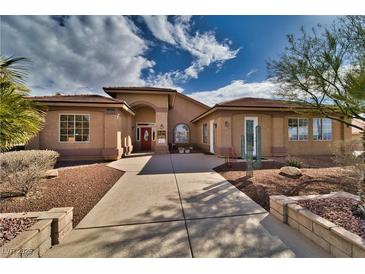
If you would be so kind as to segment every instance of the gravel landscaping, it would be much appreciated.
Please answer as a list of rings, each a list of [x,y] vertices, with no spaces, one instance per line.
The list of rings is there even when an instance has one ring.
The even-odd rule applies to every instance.
[[[358,203],[358,201],[352,199],[340,198],[326,198],[324,199],[320,199],[304,200],[298,201],[298,204],[316,214],[353,233],[356,234],[365,239],[365,221],[353,215],[351,211],[352,206]]]
[[[25,230],[29,228],[36,222],[36,218],[0,218],[0,247],[17,236],[20,233]]]
[[[314,168],[302,168],[303,176],[296,178],[287,177],[279,174],[279,168],[285,165],[285,161],[264,161],[260,170],[255,170],[252,178],[247,178],[245,170],[247,165],[243,162],[233,162],[232,167],[228,167],[224,164],[213,169],[219,173],[232,184],[251,198],[267,210],[269,210],[269,195],[275,195],[296,196],[301,195],[320,194],[324,194],[336,191],[345,191],[356,195],[357,183],[351,172],[340,167],[335,167],[333,163],[329,157],[320,157],[316,160],[312,159],[311,161]],[[311,163],[306,162],[304,166],[311,166]]]
[[[94,206],[116,182],[125,172],[109,167],[104,164],[95,164],[91,165],[66,168],[60,168],[58,177],[51,179],[46,179],[35,184],[31,192],[25,197],[17,197],[0,200],[0,213],[10,212],[41,211],[47,211],[54,207],[74,207],[74,226],[78,224],[81,220]],[[0,192],[7,191],[6,186],[0,185]]]

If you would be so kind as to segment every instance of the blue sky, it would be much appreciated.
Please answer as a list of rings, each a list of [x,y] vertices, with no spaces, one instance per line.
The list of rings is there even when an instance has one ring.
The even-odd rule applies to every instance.
[[[3,16],[1,22],[1,45],[3,54],[8,55],[24,56],[31,59],[28,82],[34,94],[52,94],[56,92],[71,93],[102,93],[102,86],[126,85],[131,86],[155,86],[175,88],[184,93],[211,105],[217,102],[244,96],[272,97],[275,86],[267,79],[266,60],[277,58],[286,45],[286,34],[298,33],[302,25],[308,30],[319,23],[323,25],[330,24],[335,17],[325,16],[170,16],[90,16],[86,17],[12,16]]]
[[[189,81],[181,84],[187,94],[198,91],[205,90],[213,90],[219,88],[228,84],[232,81],[242,79],[248,82],[264,81],[267,77],[266,66],[266,60],[277,57],[282,53],[287,41],[286,35],[292,33],[298,33],[302,25],[308,29],[318,24],[330,24],[335,17],[329,16],[195,16],[192,21],[194,22],[192,30],[201,32],[214,31],[218,42],[228,38],[232,43],[230,49],[240,49],[235,58],[226,62],[217,73],[217,67],[213,65],[207,68],[199,74],[199,79],[192,79]],[[160,51],[164,43],[157,40],[154,40],[159,46],[150,52],[151,56],[157,63],[156,69],[160,71],[167,71],[176,67],[182,68],[188,65],[191,58],[187,52],[179,51],[172,47],[163,54]],[[149,35],[150,33],[142,23],[141,28]]]

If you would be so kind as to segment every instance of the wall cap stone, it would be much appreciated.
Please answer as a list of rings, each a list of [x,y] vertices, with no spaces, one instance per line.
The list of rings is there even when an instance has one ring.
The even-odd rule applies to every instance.
[[[0,247],[0,257],[40,257],[49,248],[53,242],[59,243],[60,236],[64,237],[69,232],[72,230],[73,207],[63,207],[61,208],[53,208],[49,211],[37,212],[6,213],[1,213],[0,218],[27,218],[25,217],[37,218],[37,221],[28,229],[19,233],[15,238]],[[62,227],[62,231],[58,231],[58,224],[60,220],[64,221],[67,220],[64,228]],[[45,238],[46,234],[50,233],[49,236]],[[67,219],[63,219],[66,215]]]
[[[73,207],[56,207],[58,208],[53,208],[47,212],[58,212],[67,213],[67,214],[71,212],[72,210],[73,212]]]
[[[49,220],[45,219],[46,220],[37,220],[37,222],[32,225],[34,226],[32,226],[28,229],[26,230],[32,230],[41,231],[45,229],[48,225],[51,225],[52,221],[53,220]]]

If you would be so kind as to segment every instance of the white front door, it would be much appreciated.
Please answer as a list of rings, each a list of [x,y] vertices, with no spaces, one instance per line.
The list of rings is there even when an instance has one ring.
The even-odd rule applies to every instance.
[[[214,120],[210,120],[210,152],[213,153],[214,153]]]
[[[256,127],[258,124],[258,117],[245,117],[244,120],[244,126],[245,146],[245,152],[247,155],[247,149],[249,144],[251,144],[253,147],[253,156],[256,156]],[[249,135],[249,136],[247,135],[248,133]]]

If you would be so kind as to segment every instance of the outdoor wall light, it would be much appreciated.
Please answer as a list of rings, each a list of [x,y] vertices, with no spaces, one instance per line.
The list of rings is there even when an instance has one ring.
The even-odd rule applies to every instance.
[[[229,127],[230,125],[229,121],[225,121],[225,127]]]

